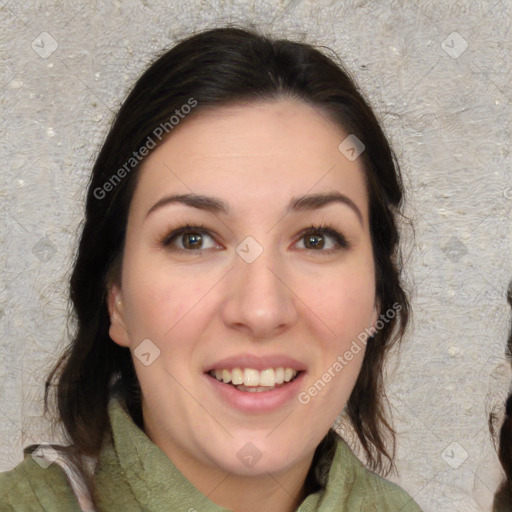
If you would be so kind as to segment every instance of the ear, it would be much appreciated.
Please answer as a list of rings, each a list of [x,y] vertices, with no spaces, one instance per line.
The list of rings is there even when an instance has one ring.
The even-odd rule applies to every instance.
[[[109,336],[113,341],[122,346],[128,347],[130,346],[130,342],[127,329],[124,318],[124,312],[125,308],[123,302],[122,293],[118,286],[114,284],[109,288],[107,299],[107,304],[110,320]]]

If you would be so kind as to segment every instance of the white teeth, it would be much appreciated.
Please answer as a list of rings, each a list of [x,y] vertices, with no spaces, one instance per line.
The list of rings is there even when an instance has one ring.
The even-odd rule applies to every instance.
[[[292,368],[285,368],[284,371],[284,381],[287,382],[291,380],[296,374],[297,373],[296,371],[291,369]]]
[[[274,369],[273,370],[272,368],[261,371],[259,375],[259,385],[262,386],[274,386],[275,382],[275,373]]]
[[[229,373],[231,373],[231,379],[227,381],[229,382],[231,381],[233,385],[238,385],[243,384],[243,376],[242,372],[239,368],[235,368],[232,372],[229,372],[229,370],[225,370],[228,372],[228,379],[229,377]]]
[[[210,372],[216,379],[225,383],[231,383],[236,386],[241,385],[247,387],[273,387],[277,384],[282,384],[290,381],[298,374],[297,370],[290,368],[277,367],[279,368],[268,368],[262,371],[250,368],[235,368],[231,371],[226,369],[217,369]]]
[[[260,372],[256,370],[248,368],[246,368],[243,372],[243,384],[246,386],[255,386],[255,387],[259,386],[260,376]]]

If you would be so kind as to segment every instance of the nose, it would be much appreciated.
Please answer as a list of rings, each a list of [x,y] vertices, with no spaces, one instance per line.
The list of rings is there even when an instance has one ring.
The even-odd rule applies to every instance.
[[[246,336],[259,339],[274,338],[295,323],[298,317],[296,306],[297,298],[290,283],[291,279],[286,271],[284,263],[277,250],[267,249],[261,244],[263,251],[251,262],[251,258],[245,258],[243,252],[235,253],[233,269],[228,273],[226,287],[226,297],[222,309],[222,317],[225,324],[234,330],[245,331]],[[256,250],[252,244],[251,251]]]

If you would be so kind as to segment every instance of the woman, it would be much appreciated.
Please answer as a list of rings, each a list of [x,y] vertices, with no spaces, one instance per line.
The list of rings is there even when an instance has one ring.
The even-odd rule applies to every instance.
[[[379,123],[346,71],[309,45],[282,40],[272,40],[249,30],[228,28],[206,31],[186,39],[155,61],[138,81],[120,109],[95,164],[87,197],[86,218],[70,285],[78,328],[72,344],[50,373],[46,390],[57,376],[58,414],[69,435],[70,447],[27,447],[25,461],[0,479],[4,503],[15,510],[41,502],[55,510],[77,510],[73,489],[83,509],[110,510],[269,511],[419,511],[408,493],[372,471],[386,475],[393,468],[394,434],[384,409],[383,368],[386,352],[405,334],[410,308],[400,280],[399,238],[395,216],[401,208],[403,192],[399,167]],[[331,426],[343,409],[365,451],[366,468]]]

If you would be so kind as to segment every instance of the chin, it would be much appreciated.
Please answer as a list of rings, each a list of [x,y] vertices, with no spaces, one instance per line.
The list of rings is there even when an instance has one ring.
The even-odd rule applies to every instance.
[[[230,439],[222,450],[210,456],[211,460],[219,467],[228,472],[243,476],[264,476],[270,473],[275,474],[286,470],[300,459],[302,455],[297,450],[305,447],[291,444],[286,447],[279,438],[272,440],[267,432],[259,436],[238,436],[234,439]]]

